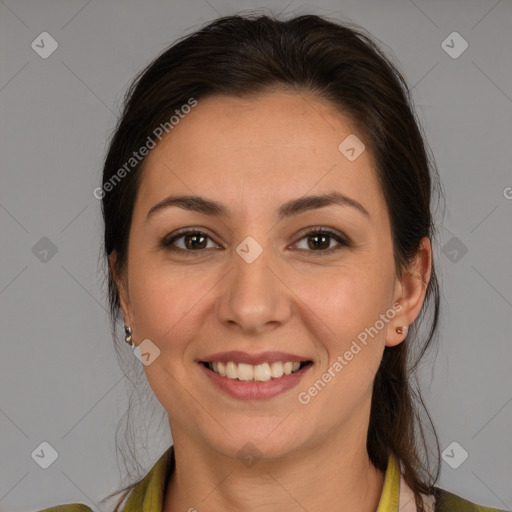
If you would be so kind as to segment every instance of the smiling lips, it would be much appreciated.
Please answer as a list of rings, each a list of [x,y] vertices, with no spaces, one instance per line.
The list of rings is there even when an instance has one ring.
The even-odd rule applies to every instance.
[[[221,377],[228,379],[240,381],[267,382],[293,374],[311,363],[311,361],[299,356],[292,354],[280,352],[267,352],[256,354],[250,354],[238,351],[232,351],[210,355],[200,362],[207,368],[211,370]]]
[[[222,376],[231,379],[237,379],[241,381],[252,381],[267,382],[274,378],[275,379],[280,378],[284,375],[289,375],[300,369],[301,365],[306,363],[286,361],[287,362],[277,361],[271,363],[265,362],[254,366],[246,363],[240,363],[238,364],[233,361],[223,362],[207,362],[208,367],[216,373]]]

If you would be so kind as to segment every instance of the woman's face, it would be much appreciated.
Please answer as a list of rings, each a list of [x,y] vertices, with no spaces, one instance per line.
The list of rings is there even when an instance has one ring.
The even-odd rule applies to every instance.
[[[146,375],[155,394],[168,413],[174,441],[186,437],[234,458],[244,446],[266,457],[277,457],[298,449],[309,449],[339,434],[364,442],[369,418],[372,385],[385,345],[397,345],[406,336],[395,333],[395,327],[410,324],[418,314],[421,301],[412,306],[395,272],[390,226],[386,205],[368,154],[354,136],[364,143],[364,134],[356,133],[354,125],[331,106],[309,94],[274,92],[244,99],[222,96],[203,98],[147,156],[131,224],[126,281],[121,296],[125,322],[132,327],[134,342],[141,345]],[[202,363],[214,361],[253,362],[252,366],[229,364],[228,374],[250,380],[236,380],[215,373]],[[288,369],[278,362],[309,362],[296,373],[267,379]],[[163,204],[169,196],[198,196],[200,200]],[[338,194],[338,202],[307,198]],[[215,203],[217,208],[198,208],[206,201]]]

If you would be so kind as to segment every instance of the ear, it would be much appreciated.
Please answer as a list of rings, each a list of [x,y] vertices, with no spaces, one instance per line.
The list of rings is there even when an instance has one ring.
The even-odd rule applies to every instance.
[[[122,313],[125,325],[130,325],[133,329],[134,322],[131,304],[129,299],[129,295],[127,279],[123,276],[119,276],[116,268],[117,254],[114,250],[109,256],[109,262],[110,270],[118,292]]]
[[[420,242],[417,253],[410,265],[409,269],[405,270],[401,278],[397,276],[396,281],[394,297],[394,304],[398,303],[402,307],[390,323],[386,338],[386,346],[396,346],[404,340],[407,334],[407,330],[401,334],[396,332],[396,327],[409,327],[415,320],[418,316],[424,303],[427,287],[430,280],[432,267],[432,249],[429,237],[424,237]]]

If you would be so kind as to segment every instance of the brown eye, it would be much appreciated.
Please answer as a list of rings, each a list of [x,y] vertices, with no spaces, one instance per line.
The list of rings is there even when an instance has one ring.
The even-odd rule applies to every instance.
[[[210,237],[206,233],[199,231],[185,231],[173,235],[172,237],[166,237],[161,241],[160,246],[169,250],[186,253],[195,252],[199,252],[209,248],[219,248],[215,243],[213,247],[207,245],[209,240],[213,242]]]
[[[347,246],[349,245],[342,236],[335,232],[325,228],[321,228],[312,230],[306,233],[295,245],[298,246],[299,242],[306,240],[305,247],[297,247],[301,250],[304,250],[308,252],[315,252],[320,253],[329,252],[333,252],[341,248],[341,246]],[[333,239],[338,245],[333,248],[331,244]]]
[[[200,233],[194,234],[184,235],[179,238],[183,238],[185,247],[188,249],[193,250],[203,249],[206,247],[205,240],[208,238]]]

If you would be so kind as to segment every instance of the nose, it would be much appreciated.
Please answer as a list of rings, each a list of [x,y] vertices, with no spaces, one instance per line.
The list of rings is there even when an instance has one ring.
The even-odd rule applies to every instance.
[[[217,304],[217,313],[219,321],[232,329],[236,329],[244,333],[259,334],[276,328],[285,323],[290,317],[292,308],[291,303],[292,292],[287,288],[283,279],[278,270],[279,266],[273,257],[271,249],[265,247],[260,255],[253,261],[244,258],[234,250],[232,268],[223,282]]]

